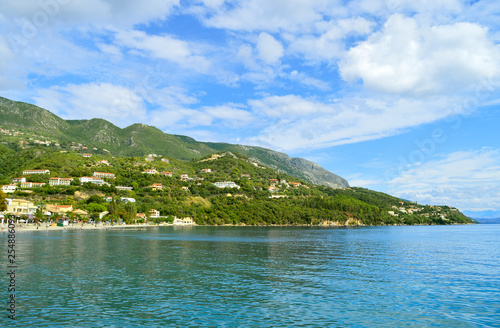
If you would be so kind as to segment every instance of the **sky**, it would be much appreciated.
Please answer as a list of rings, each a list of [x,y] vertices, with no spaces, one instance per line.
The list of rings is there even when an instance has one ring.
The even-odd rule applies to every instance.
[[[65,119],[103,118],[123,128],[134,123],[153,125],[167,133],[187,135],[199,140],[261,146],[311,160],[348,180],[351,186],[365,187],[424,204],[446,204],[464,211],[500,211],[500,1],[411,0],[255,0],[235,1],[213,0],[186,1],[178,0],[8,0],[0,2],[0,96],[36,104]]]

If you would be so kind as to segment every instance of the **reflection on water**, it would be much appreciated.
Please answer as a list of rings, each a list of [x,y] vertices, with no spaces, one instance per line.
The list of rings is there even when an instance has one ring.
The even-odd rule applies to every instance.
[[[292,326],[448,326],[453,327],[498,326],[500,309],[500,267],[499,226],[342,228],[330,229],[295,227],[272,228],[252,227],[231,227],[151,228],[144,231],[132,230],[33,232],[18,233],[16,245],[18,255],[17,324],[27,326],[230,326],[287,327]],[[1,250],[4,255],[1,264],[6,268],[6,235],[2,234]]]

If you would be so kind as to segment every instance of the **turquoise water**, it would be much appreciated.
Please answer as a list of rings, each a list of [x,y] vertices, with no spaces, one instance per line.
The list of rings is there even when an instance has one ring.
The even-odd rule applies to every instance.
[[[42,327],[47,326],[99,326],[268,327],[322,327],[331,326],[368,327],[378,326],[391,327],[500,327],[500,225],[396,227],[375,227],[330,229],[299,227],[165,227],[140,230],[18,232],[16,236],[17,263],[16,326]],[[7,235],[0,233],[2,269],[7,270]],[[7,277],[2,280],[5,287],[1,287],[3,298],[8,302]],[[10,324],[5,310],[0,320],[3,325]]]

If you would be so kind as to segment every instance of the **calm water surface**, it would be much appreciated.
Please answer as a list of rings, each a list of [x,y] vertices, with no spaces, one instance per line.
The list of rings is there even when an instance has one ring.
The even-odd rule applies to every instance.
[[[252,227],[164,227],[141,230],[18,232],[16,237],[17,263],[17,325],[30,327],[59,326],[119,327],[131,326],[285,327],[338,326],[361,327],[383,326],[400,327],[500,327],[500,225],[478,225],[473,226],[377,227],[325,229],[297,227],[270,228]],[[0,233],[1,271],[7,271],[7,235]],[[7,279],[4,274],[0,295],[8,302]],[[0,325],[13,326],[4,309],[0,319]]]

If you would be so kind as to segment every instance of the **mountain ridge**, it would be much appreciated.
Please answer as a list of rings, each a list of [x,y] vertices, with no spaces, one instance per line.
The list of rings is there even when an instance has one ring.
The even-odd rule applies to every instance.
[[[250,158],[262,164],[313,184],[326,186],[334,188],[346,188],[350,185],[347,180],[323,168],[318,164],[302,158],[292,157],[284,153],[260,147],[225,143],[207,142],[200,142],[188,136],[167,134],[155,127],[140,123],[136,123],[124,128],[119,128],[111,122],[101,118],[70,120],[64,120],[46,109],[28,103],[15,101],[0,97],[0,127],[7,128],[15,128],[48,137],[56,138],[60,143],[70,143],[75,142],[84,144],[91,148],[105,149],[111,153],[120,156],[142,156],[152,152],[183,160],[189,160],[206,155],[222,151],[234,151]]]

